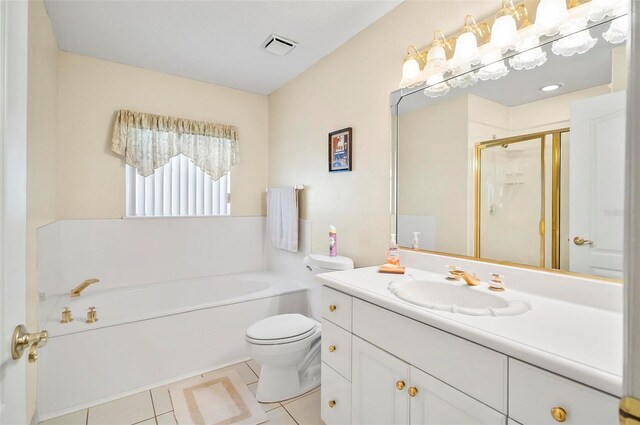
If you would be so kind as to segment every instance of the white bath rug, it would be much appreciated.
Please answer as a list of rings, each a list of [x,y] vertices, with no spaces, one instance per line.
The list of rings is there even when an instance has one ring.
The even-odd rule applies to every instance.
[[[206,378],[196,377],[170,387],[169,391],[174,408],[174,412],[178,425],[256,425],[267,421],[268,417],[251,392],[235,370],[228,370],[217,373],[209,374]]]

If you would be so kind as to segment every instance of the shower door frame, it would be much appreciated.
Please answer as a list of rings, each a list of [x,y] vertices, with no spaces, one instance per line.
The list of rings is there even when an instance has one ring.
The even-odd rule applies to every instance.
[[[551,240],[551,268],[560,270],[560,200],[561,156],[561,134],[570,132],[570,127],[558,129],[481,142],[475,144],[474,169],[474,258],[481,259],[481,246],[480,242],[481,230],[480,226],[481,222],[481,159],[482,151],[488,148],[536,140],[540,140],[541,154],[540,170],[541,188],[541,198],[539,228],[540,242],[540,256],[539,267],[546,268],[546,227],[545,223],[546,209],[546,167],[545,160],[546,140],[547,136],[551,136],[552,149],[551,156],[551,169],[552,173],[551,196],[552,207],[551,212],[552,217]]]

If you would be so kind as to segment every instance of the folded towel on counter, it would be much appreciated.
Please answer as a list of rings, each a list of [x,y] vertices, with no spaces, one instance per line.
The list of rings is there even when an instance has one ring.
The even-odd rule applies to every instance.
[[[294,187],[287,187],[283,188],[270,188],[267,192],[267,235],[273,247],[293,252],[298,252],[298,209],[297,192]]]

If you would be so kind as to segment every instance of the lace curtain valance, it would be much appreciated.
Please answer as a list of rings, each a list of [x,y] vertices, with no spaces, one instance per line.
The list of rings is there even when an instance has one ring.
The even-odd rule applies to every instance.
[[[135,168],[139,174],[146,177],[153,174],[154,170],[167,164],[172,157],[182,154],[188,157],[207,174],[216,180],[227,174],[233,166],[239,163],[238,129],[234,126],[142,113],[121,109],[117,114],[112,137],[112,150],[123,157],[127,164]]]

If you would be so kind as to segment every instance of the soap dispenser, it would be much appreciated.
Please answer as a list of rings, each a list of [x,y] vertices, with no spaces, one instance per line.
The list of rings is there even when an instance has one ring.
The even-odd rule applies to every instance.
[[[412,249],[416,250],[419,249],[419,234],[420,236],[421,232],[413,232],[412,247]]]
[[[392,265],[399,266],[400,264],[400,257],[399,248],[396,242],[396,234],[391,234],[389,246],[387,252],[387,263]]]

